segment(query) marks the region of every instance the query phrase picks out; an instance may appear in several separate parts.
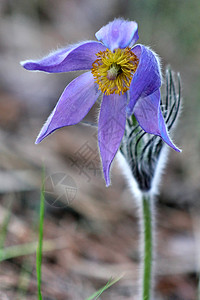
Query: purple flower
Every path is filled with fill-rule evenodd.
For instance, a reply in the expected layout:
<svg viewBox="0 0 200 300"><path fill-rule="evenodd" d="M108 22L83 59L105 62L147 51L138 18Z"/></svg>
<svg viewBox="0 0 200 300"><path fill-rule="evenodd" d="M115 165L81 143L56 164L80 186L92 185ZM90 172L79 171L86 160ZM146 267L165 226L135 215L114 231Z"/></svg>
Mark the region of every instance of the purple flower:
<svg viewBox="0 0 200 300"><path fill-rule="evenodd" d="M119 147L124 134L126 119L126 114L130 115L134 114L139 124L145 132L160 136L168 145L177 151L181 151L172 143L168 135L160 108L160 97L161 75L160 66L158 58L153 51L143 45L139 44L133 47L133 45L138 39L138 26L136 22L120 19L116 19L100 29L96 34L97 41L86 41L51 53L46 57L40 60L36 61L29 60L21 63L23 67L28 70L36 70L54 73L82 70L88 70L86 72L75 79L66 87L53 111L50 115L40 132L35 143L41 142L44 138L57 129L62 127L76 124L84 118L100 95L103 95L99 117L98 139L104 175L106 184L110 184L109 172L111 164Z"/></svg>

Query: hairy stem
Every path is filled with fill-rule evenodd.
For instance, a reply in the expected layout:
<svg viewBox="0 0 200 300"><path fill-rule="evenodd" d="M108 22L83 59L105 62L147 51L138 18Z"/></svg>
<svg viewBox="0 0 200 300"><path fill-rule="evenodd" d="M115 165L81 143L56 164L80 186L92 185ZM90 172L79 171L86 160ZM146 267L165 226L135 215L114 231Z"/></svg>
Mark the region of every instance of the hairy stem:
<svg viewBox="0 0 200 300"><path fill-rule="evenodd" d="M153 231L154 230L153 225L154 224L153 219L153 215L152 211L153 207L153 200L150 195L143 194L142 197L142 212L143 232L142 230L143 238L142 236L143 242L143 264L142 285L142 300L150 300L152 295L152 272L153 252L153 240L154 236Z"/></svg>

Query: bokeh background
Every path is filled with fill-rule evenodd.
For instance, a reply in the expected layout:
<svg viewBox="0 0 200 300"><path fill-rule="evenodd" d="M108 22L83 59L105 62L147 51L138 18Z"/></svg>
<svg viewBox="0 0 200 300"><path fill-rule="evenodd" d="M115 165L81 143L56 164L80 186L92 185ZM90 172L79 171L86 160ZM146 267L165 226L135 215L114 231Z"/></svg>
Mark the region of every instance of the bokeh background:
<svg viewBox="0 0 200 300"><path fill-rule="evenodd" d="M32 73L24 70L18 63L23 60L40 58L52 50L82 40L94 39L95 31L117 16L137 21L139 25L139 42L152 47L162 58L163 74L168 64L176 72L180 72L182 81L183 108L180 120L174 136L175 143L184 151L180 154L170 151L169 162L165 172L157 201L157 245L155 299L191 300L196 299L200 258L200 220L199 216L200 180L200 101L200 26L199 22L200 10L200 2L196 0L108 0L20 0L0 0L0 204L1 248L27 244L27 248L12 248L10 254L0 265L0 299L37 299L37 288L35 264L35 244L37 240L38 220L42 164L46 168L46 194L44 232L44 250L42 274L42 290L44 299L66 299L81 300L87 298L96 290L105 285L109 278L125 274L119 282L102 294L101 299L137 299L138 287L139 253L138 241L139 235L136 204L116 163L112 169L112 186L106 189L100 166L95 128L79 125L61 129L37 146L33 143L41 127L56 103L64 88L79 73L57 74ZM96 119L97 107L93 107L86 120L92 121Z"/></svg>

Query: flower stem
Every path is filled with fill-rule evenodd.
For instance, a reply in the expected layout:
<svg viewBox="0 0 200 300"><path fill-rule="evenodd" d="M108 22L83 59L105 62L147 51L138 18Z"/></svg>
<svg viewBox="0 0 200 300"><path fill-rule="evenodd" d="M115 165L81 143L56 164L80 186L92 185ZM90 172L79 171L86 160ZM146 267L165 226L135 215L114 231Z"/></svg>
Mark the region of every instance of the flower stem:
<svg viewBox="0 0 200 300"><path fill-rule="evenodd" d="M151 196L144 194L142 196L142 209L143 231L143 262L142 287L142 300L151 300L152 282L152 272L153 250L153 220L152 205L153 205Z"/></svg>

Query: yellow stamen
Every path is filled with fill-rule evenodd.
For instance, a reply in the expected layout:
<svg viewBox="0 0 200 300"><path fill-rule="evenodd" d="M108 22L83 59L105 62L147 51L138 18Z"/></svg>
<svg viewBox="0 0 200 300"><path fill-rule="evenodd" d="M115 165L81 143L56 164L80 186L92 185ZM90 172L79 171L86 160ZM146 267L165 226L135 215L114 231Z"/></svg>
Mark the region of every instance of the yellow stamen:
<svg viewBox="0 0 200 300"><path fill-rule="evenodd" d="M99 85L99 89L104 93L108 95L115 93L120 95L120 93L123 94L129 89L131 82L133 76L138 66L139 60L135 54L131 50L128 46L127 48L123 49L115 49L113 52L108 49L104 51L101 51L96 54L97 58L92 65L92 69L91 71L95 79L95 82Z"/></svg>

